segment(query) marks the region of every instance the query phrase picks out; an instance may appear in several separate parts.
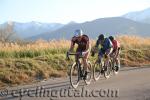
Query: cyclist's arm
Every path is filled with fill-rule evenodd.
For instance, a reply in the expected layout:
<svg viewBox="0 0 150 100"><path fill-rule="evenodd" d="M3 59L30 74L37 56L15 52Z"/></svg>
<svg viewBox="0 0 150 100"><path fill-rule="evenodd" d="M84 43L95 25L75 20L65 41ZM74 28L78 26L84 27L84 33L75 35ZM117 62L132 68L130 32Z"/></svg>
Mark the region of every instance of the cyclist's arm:
<svg viewBox="0 0 150 100"><path fill-rule="evenodd" d="M120 52L120 44L117 40L117 48L116 51L117 49L115 56L116 54L116 58L119 54Z"/></svg>
<svg viewBox="0 0 150 100"><path fill-rule="evenodd" d="M120 46L119 49L118 47L115 55L115 58L118 57L119 53L120 55Z"/></svg>
<svg viewBox="0 0 150 100"><path fill-rule="evenodd" d="M97 50L100 43L99 39L98 38L95 45L92 49L92 55L94 56L96 52L96 50Z"/></svg>
<svg viewBox="0 0 150 100"><path fill-rule="evenodd" d="M86 48L85 53L89 52L90 48L90 44L88 39L86 46Z"/></svg>
<svg viewBox="0 0 150 100"><path fill-rule="evenodd" d="M72 52L74 48L75 43L72 41L71 40L71 44L70 47L69 52Z"/></svg>
<svg viewBox="0 0 150 100"><path fill-rule="evenodd" d="M96 47L97 49L100 43L99 38L96 42L95 48Z"/></svg>

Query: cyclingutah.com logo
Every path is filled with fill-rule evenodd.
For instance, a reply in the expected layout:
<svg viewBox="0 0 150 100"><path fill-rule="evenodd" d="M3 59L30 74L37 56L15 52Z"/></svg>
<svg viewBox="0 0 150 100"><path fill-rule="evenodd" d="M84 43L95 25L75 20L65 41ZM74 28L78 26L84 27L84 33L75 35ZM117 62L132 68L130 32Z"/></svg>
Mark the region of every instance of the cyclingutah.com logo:
<svg viewBox="0 0 150 100"><path fill-rule="evenodd" d="M49 100L52 100L64 98L76 98L83 97L88 98L86 97L90 98L92 97L95 98L115 98L119 97L119 89L92 89L94 90L87 89L84 87L83 87L79 89L73 89L69 87L70 88L63 88L57 89L45 88L42 86L43 87L38 87L31 89L22 89L16 90L6 91L13 97L18 97L20 100L24 97L36 97L34 98L47 97L51 99ZM7 96L5 92L5 95L2 96Z"/></svg>

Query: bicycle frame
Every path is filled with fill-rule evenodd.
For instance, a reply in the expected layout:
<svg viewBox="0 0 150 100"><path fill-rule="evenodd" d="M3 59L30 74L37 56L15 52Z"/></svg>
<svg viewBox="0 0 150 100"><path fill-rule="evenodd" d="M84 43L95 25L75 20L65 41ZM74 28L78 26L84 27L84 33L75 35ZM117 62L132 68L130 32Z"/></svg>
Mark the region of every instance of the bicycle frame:
<svg viewBox="0 0 150 100"><path fill-rule="evenodd" d="M79 56L79 54L75 53L71 53L68 55L72 55L77 56L76 60L75 61L78 67L79 67L78 70L79 68L80 77L83 77L84 75L84 73L81 67L80 59L84 57L83 56Z"/></svg>

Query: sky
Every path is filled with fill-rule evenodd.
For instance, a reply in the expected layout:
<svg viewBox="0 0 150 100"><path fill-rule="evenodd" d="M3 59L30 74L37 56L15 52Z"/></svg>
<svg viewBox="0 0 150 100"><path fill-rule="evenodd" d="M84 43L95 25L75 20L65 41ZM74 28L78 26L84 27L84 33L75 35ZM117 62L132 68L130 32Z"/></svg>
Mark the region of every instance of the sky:
<svg viewBox="0 0 150 100"><path fill-rule="evenodd" d="M5 22L8 21L27 22L35 21L40 22L52 23L54 22L61 23L65 24L71 22L69 21L74 21L80 23L87 21L91 21L95 19L107 17L111 17L120 16L129 12L135 11L139 11L150 7L150 0L0 0L0 24Z"/></svg>

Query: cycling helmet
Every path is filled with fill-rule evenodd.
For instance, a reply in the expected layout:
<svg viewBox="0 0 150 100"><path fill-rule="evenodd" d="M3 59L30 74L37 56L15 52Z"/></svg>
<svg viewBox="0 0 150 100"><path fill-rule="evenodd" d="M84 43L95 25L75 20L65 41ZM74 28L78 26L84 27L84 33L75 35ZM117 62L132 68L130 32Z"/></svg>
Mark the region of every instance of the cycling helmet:
<svg viewBox="0 0 150 100"><path fill-rule="evenodd" d="M104 35L102 34L100 34L98 38L100 40L104 40Z"/></svg>
<svg viewBox="0 0 150 100"><path fill-rule="evenodd" d="M83 31L81 29L77 29L76 31L75 29L74 36L77 37L82 36L83 35Z"/></svg>
<svg viewBox="0 0 150 100"><path fill-rule="evenodd" d="M112 42L114 39L114 37L113 36L109 36L109 38Z"/></svg>

